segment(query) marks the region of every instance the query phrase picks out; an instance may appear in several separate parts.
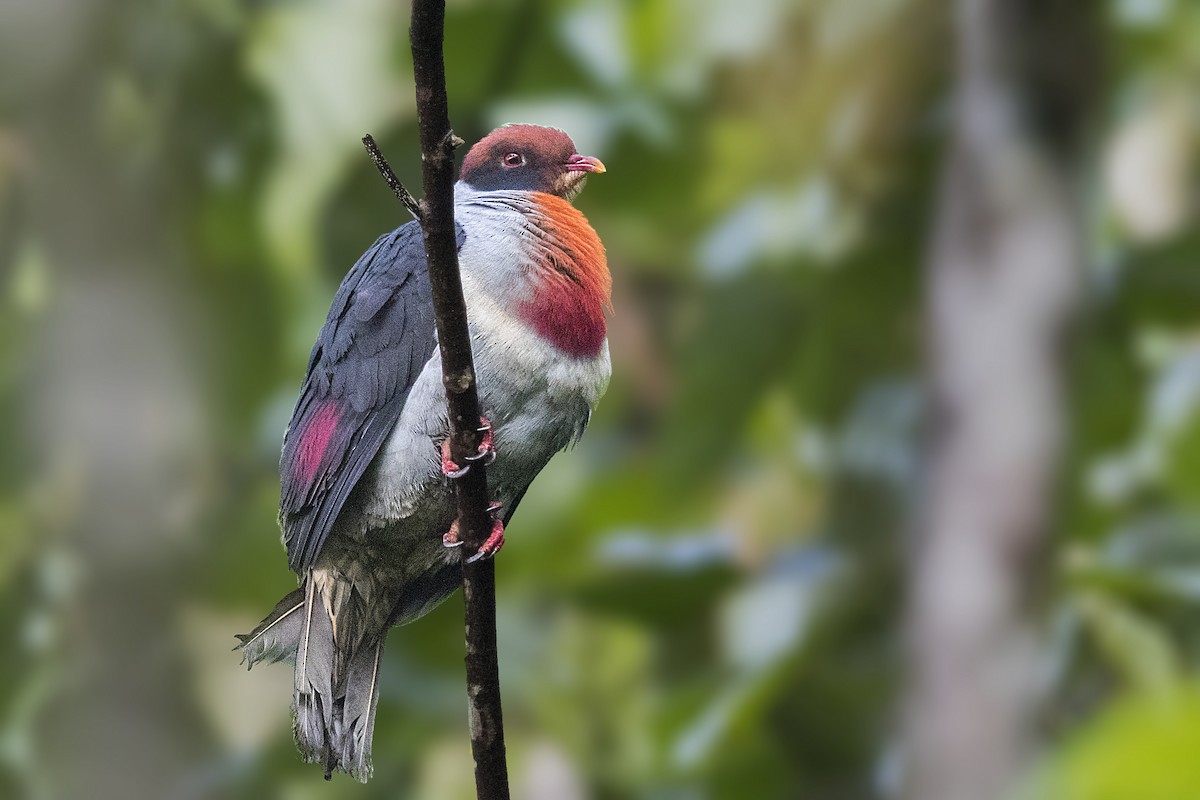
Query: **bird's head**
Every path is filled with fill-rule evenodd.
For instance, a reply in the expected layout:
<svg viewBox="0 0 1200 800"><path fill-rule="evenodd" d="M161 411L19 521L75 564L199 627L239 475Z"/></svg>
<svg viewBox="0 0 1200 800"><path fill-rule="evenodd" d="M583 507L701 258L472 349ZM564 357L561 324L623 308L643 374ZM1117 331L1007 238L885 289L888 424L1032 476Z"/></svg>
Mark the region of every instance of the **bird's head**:
<svg viewBox="0 0 1200 800"><path fill-rule="evenodd" d="M570 200L579 193L588 174L605 172L605 167L598 159L578 154L570 137L560 130L538 126L513 124L496 129L473 146L463 161L460 178L463 182L480 191L517 190L546 192Z"/></svg>

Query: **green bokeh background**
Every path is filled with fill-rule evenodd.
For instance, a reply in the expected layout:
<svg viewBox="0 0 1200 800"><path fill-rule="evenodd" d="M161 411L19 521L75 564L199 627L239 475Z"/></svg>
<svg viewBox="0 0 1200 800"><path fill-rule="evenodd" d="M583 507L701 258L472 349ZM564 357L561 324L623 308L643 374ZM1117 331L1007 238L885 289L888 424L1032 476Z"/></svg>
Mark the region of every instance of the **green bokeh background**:
<svg viewBox="0 0 1200 800"><path fill-rule="evenodd" d="M453 125L470 142L504 121L555 124L609 167L577 200L606 243L614 279L611 387L580 446L556 458L530 490L497 563L505 707L515 795L533 800L886 797L898 784L902 573L917 486L922 393L922 270L945 131L952 50L945 5L931 0L457 0L449 5L446 53ZM282 666L242 672L230 647L293 584L275 528L278 448L309 350L340 277L377 235L405 221L358 143L370 131L409 186L420 185L405 4L394 0L10 0L0 5L0 757L0 798L471 798L459 598L389 638L371 784L363 787L300 762L289 737L290 672ZM1027 795L1058 800L1177 800L1200 796L1200 519L1200 232L1196 224L1200 7L1184 0L1100 1L1107 55L1087 189L1087 295L1071 380L1073 430L1044 608L1044 701Z"/></svg>

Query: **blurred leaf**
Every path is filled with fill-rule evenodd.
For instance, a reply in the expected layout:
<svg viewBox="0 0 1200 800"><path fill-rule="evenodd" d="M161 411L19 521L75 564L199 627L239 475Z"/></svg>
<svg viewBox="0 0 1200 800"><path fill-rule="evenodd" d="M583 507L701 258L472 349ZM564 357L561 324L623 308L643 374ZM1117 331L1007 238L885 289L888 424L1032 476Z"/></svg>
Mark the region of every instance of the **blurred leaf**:
<svg viewBox="0 0 1200 800"><path fill-rule="evenodd" d="M1165 473L1166 488L1179 502L1200 513L1200 407L1195 407L1181 430L1171 441Z"/></svg>
<svg viewBox="0 0 1200 800"><path fill-rule="evenodd" d="M1200 761L1195 756L1200 744L1200 694L1195 687L1180 687L1171 693L1134 694L1114 704L1072 737L1061 753L1048 764L1028 796L1050 800L1174 800L1200 795Z"/></svg>
<svg viewBox="0 0 1200 800"><path fill-rule="evenodd" d="M1132 689L1143 693L1166 691L1173 687L1181 676L1181 667L1179 657L1166 631L1153 620L1098 593L1089 593L1077 599L1076 603L1080 614L1108 660L1115 665Z"/></svg>
<svg viewBox="0 0 1200 800"><path fill-rule="evenodd" d="M801 343L803 304L791 286L769 275L753 275L713 290L706 299L694 340L689 342L680 367L678 403L665 428L663 450L667 458L667 480L675 493L689 485L694 492L713 476L714 466L724 461L740 439L752 411L762 401L767 390L785 379L787 367Z"/></svg>
<svg viewBox="0 0 1200 800"><path fill-rule="evenodd" d="M346 167L360 154L362 135L382 128L399 117L412 114L413 101L407 82L391 68L394 37L403 29L398 16L399 6L387 0L355 0L337 3L317 0L294 7L273 9L260 16L246 56L249 70L271 98L278 120L279 148L263 201L263 230L276 264L287 274L311 275L319 252L314 235L325 198Z"/></svg>

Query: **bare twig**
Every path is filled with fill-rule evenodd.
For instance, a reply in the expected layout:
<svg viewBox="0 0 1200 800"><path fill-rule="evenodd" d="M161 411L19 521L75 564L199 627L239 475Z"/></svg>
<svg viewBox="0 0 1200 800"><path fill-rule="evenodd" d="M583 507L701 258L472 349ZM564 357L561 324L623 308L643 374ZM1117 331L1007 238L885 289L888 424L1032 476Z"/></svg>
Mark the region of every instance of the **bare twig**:
<svg viewBox="0 0 1200 800"><path fill-rule="evenodd" d="M374 139L369 133L362 137L362 141L377 169L393 193L408 210L417 221L422 221L422 212L418 202L402 184L380 151Z"/></svg>
<svg viewBox="0 0 1200 800"><path fill-rule="evenodd" d="M459 266L453 204L454 148L463 142L450 129L443 57L445 0L413 0L410 30L423 168L424 199L414 208L408 194L383 169L387 162L372 153L390 187L422 223L448 407L452 459L464 465L480 446L480 408ZM468 687L470 731L478 800L508 800L509 796L497 654L494 562L487 558L469 565L464 558L463 571L466 637L466 671ZM476 553L490 533L489 499L484 464L477 461L457 482L459 532L464 542L461 553Z"/></svg>

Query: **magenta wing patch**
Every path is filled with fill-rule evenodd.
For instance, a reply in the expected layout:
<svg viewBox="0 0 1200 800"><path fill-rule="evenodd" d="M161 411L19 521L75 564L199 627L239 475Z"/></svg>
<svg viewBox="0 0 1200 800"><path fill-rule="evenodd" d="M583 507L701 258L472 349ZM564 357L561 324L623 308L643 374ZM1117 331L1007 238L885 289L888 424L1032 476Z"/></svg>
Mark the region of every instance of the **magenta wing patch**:
<svg viewBox="0 0 1200 800"><path fill-rule="evenodd" d="M320 406L308 421L300 435L294 466L294 478L303 485L312 488L322 467L328 468L325 456L334 437L341 415L337 404L331 401Z"/></svg>

